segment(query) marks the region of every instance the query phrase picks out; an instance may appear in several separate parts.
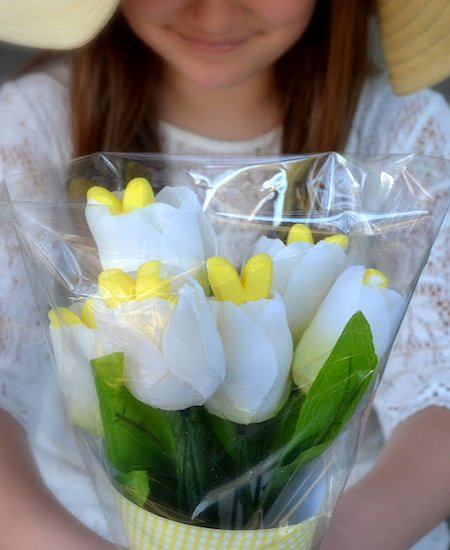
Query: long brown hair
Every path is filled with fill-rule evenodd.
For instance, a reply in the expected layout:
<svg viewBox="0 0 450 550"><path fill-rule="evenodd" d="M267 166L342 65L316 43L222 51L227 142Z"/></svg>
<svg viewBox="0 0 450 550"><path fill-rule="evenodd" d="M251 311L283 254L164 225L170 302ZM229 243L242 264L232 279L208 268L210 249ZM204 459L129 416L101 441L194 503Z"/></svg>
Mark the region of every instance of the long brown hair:
<svg viewBox="0 0 450 550"><path fill-rule="evenodd" d="M301 39L275 64L275 80L282 106L283 122L282 153L306 153L342 150L349 131L366 69L366 39L369 2L365 0L318 0L311 23ZM78 156L100 151L132 151L159 152L157 101L161 71L159 58L135 36L119 13L93 42L73 53L72 68L71 100L74 155Z"/></svg>

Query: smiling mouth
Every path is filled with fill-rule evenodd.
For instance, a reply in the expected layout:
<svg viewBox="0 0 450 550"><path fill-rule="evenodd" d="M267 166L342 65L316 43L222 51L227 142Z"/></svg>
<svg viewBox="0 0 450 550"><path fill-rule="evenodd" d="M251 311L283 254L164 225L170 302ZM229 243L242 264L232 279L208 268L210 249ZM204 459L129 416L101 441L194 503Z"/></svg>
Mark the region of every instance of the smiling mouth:
<svg viewBox="0 0 450 550"><path fill-rule="evenodd" d="M245 39L230 39L212 40L198 37L187 36L179 33L175 33L180 41L186 46L201 53L220 54L230 53L236 50L244 43Z"/></svg>

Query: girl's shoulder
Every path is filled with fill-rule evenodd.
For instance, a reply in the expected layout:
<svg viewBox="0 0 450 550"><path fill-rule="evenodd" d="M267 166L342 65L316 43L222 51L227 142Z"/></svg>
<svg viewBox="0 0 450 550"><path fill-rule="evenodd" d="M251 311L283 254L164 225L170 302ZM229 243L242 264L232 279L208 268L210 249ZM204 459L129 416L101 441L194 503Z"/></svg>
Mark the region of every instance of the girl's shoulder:
<svg viewBox="0 0 450 550"><path fill-rule="evenodd" d="M3 107L6 103L9 107L19 104L26 109L28 113L33 113L44 107L50 108L49 103L53 103L53 107L58 107L58 103L68 100L69 67L67 61L63 58L57 58L35 66L29 70L19 75L4 82L0 87L0 106Z"/></svg>
<svg viewBox="0 0 450 550"><path fill-rule="evenodd" d="M3 83L0 90L0 176L30 169L35 161L52 163L67 160L70 149L70 121L68 84L69 80L69 71L68 64L62 60L47 62L41 66Z"/></svg>
<svg viewBox="0 0 450 550"><path fill-rule="evenodd" d="M373 154L377 153L388 154L419 153L450 158L450 106L444 97L439 93L431 89L425 89L408 95L400 96L394 94L390 85L387 74L381 70L369 75L364 84L346 148L347 152Z"/></svg>

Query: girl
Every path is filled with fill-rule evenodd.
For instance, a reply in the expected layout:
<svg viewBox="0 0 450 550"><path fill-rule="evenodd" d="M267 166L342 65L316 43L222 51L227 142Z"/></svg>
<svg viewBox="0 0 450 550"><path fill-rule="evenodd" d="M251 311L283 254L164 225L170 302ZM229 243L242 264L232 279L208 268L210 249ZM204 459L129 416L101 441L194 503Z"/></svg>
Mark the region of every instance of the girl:
<svg viewBox="0 0 450 550"><path fill-rule="evenodd" d="M122 0L118 9L114 0L89 1L67 0L38 13L39 2L0 2L0 38L36 47L71 49L70 53L41 59L15 80L4 85L0 93L0 173L4 175L102 150L225 155L258 155L336 150L348 153L423 153L450 158L450 111L443 98L428 90L400 98L394 95L385 74L367 62L366 49L369 2L351 0ZM444 297L449 278L443 256L450 229L447 218L397 341L374 406L388 443L372 471L343 495L325 543L326 550L404 550L450 514L450 393L447 373L449 328ZM9 229L4 228L0 254L8 273L1 280L1 406L7 411L0 415L0 542L3 550L37 548L105 550L113 546L101 538L109 535L62 410L15 240ZM381 21L390 46L391 78L398 92L409 92L445 76L449 68L434 51L429 60L425 48L413 55L414 71L405 71L395 46L408 40L395 26L407 32L409 20L431 26L428 16L437 17L432 36L448 45L448 9L444 1L414 20L416 2L380 2ZM42 484L17 421L26 429L32 452L49 492ZM427 36L415 28L415 38ZM449 543L441 537L437 549ZM414 391L403 390L408 383Z"/></svg>

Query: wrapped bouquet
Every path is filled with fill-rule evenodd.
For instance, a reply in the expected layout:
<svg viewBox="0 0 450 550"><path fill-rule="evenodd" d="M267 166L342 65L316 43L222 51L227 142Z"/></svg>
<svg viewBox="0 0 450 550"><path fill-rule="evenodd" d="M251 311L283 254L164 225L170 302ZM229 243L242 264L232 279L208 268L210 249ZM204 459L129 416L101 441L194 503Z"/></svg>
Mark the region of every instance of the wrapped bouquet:
<svg viewBox="0 0 450 550"><path fill-rule="evenodd" d="M315 548L320 545L327 523L354 459L360 423L378 384L399 324L448 204L438 193L450 172L449 163L424 157L348 158L333 154L264 159L213 159L143 155L98 154L35 174L13 177L3 189L3 206L17 229L26 264L32 271L38 305L46 324L67 412L81 440L102 498L114 500L118 517L130 549ZM40 197L27 198L25 177L47 180Z"/></svg>

